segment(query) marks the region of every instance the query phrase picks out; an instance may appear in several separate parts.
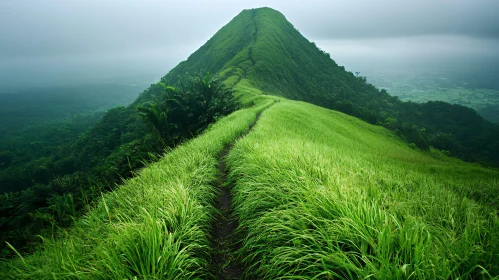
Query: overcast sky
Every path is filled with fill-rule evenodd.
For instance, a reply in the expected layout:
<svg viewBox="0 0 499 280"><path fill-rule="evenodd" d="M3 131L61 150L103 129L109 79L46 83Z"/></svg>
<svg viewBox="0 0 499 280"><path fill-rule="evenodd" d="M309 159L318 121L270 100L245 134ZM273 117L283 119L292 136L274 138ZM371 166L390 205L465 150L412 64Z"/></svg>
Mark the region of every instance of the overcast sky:
<svg viewBox="0 0 499 280"><path fill-rule="evenodd" d="M330 53L334 60L352 70L366 70L382 61L388 61L387 65L401 65L410 66L411 61L431 61L444 57L459 57L470 60L477 55L489 62L499 58L499 0L420 0L416 1L388 0L319 0L299 1L295 0L249 1L220 0L210 1L193 0L171 1L123 0L119 1L101 0L70 1L66 0L0 0L0 83L4 85L20 83L42 84L47 81L86 79L91 82L97 79L112 79L119 76L140 79L157 79L197 49L243 9L267 6L281 11L294 26L306 37Z"/></svg>

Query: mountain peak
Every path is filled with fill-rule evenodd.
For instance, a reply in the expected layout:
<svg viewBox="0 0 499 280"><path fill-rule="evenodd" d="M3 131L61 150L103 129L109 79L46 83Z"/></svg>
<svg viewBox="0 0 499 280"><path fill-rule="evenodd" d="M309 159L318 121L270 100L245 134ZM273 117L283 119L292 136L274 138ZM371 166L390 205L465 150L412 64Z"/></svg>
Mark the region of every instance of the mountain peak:
<svg viewBox="0 0 499 280"><path fill-rule="evenodd" d="M263 13L267 13L273 16L279 16L284 17L284 15L280 12L279 11L269 7L262 7L258 8L244 9L240 14L248 12Z"/></svg>
<svg viewBox="0 0 499 280"><path fill-rule="evenodd" d="M477 158L478 154L487 161L497 161L497 145L492 133L471 139L465 135L476 135L476 127L489 127L485 131L498 131L497 127L485 121L471 110L444 103L415 104L402 102L384 90L379 90L367 82L365 77L359 76L347 71L332 60L329 54L321 50L313 43L308 40L279 12L271 8L245 9L235 17L198 50L172 70L161 81L176 84L179 76L197 74L207 71L216 74L230 86L235 86L242 81L266 93L308 102L355 116L373 124L382 124L401 133L404 138L422 148L428 148L430 139L436 148L443 149L467 159ZM487 151L470 152L464 147L483 147ZM455 135L458 140L444 138L449 134ZM439 111L446 112L445 118L438 114ZM435 120L441 122L436 125ZM429 133L430 138L424 134Z"/></svg>
<svg viewBox="0 0 499 280"><path fill-rule="evenodd" d="M256 86L262 89L273 93L290 97L294 97L312 90L303 83L304 79L317 72L326 65L337 67L335 63L312 43L303 37L285 17L282 13L271 8L266 7L244 10L223 27L206 43L185 61L181 63L162 79L166 82L176 82L178 76L203 72L217 73L230 84L234 84L243 79L248 79ZM305 73L299 73L303 66L308 70L314 67L313 72Z"/></svg>
<svg viewBox="0 0 499 280"><path fill-rule="evenodd" d="M187 59L169 72L161 81L168 83L176 83L179 77L188 73L192 75L205 72L216 73L229 85L235 85L244 79L261 90L272 94L309 102L329 108L338 109L346 104L360 100L370 100L372 95L378 95L379 91L373 87L336 64L327 53L319 49L316 45L305 38L280 12L270 8L245 9L223 27L207 42Z"/></svg>

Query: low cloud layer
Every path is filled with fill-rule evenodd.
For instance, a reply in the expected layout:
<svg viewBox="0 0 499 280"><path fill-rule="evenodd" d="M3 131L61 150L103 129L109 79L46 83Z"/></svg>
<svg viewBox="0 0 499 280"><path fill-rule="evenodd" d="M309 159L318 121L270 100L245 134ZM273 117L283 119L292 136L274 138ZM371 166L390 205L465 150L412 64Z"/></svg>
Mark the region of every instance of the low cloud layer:
<svg viewBox="0 0 499 280"><path fill-rule="evenodd" d="M335 53L359 52L360 57L376 48L385 54L416 53L423 54L436 46L440 52L460 53L464 49L473 51L496 54L499 37L499 21L496 17L499 6L498 0L431 0L409 1L385 0L374 1L368 0L330 0L300 1L294 0L254 1L204 0L170 1L152 0L148 1L130 0L119 1L103 0L71 1L61 0L18 0L0 2L0 84L25 79L22 74L29 75L42 80L61 72L67 73L96 73L100 76L120 74L120 71L141 73L148 72L158 77L164 74L198 48L243 9L266 6L279 10L309 39L317 42L335 58Z"/></svg>
<svg viewBox="0 0 499 280"><path fill-rule="evenodd" d="M428 35L450 35L476 37L499 38L499 21L496 16L499 9L499 1L493 0L432 0L406 1L384 0L373 1L365 0L355 0L351 1L321 1L322 9L307 8L295 16L311 36L325 38L369 38L392 37L402 37ZM307 18L314 19L305 24Z"/></svg>

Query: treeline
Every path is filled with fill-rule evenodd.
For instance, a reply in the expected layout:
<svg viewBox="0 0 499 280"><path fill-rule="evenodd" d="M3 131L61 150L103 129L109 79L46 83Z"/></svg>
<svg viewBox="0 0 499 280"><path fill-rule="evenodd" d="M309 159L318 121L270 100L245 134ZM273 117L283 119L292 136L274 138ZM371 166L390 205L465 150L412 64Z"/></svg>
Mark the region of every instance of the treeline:
<svg viewBox="0 0 499 280"><path fill-rule="evenodd" d="M56 122L60 123L62 119L69 122L73 118L104 111L117 106L124 106L133 102L137 96L138 93L146 88L145 86L135 85L107 84L101 84L99 85L83 85L48 87L40 87L29 89L14 93L6 93L0 94L0 133L4 136L8 136L28 126L44 123L52 122Z"/></svg>
<svg viewBox="0 0 499 280"><path fill-rule="evenodd" d="M17 191L25 189L35 183L47 183L50 179L52 175L50 172L57 174L64 173L67 168L65 161L55 162L52 158L63 157L75 142L81 141L81 138L87 130L98 123L102 118L105 112L95 113L96 114L78 115L73 117L55 121L49 121L45 123L34 124L15 131L10 131L0 140L0 193L11 191ZM50 171L46 166L50 163Z"/></svg>
<svg viewBox="0 0 499 280"><path fill-rule="evenodd" d="M102 192L110 191L118 184L149 162L157 159L163 152L166 147L172 147L198 134L218 118L237 109L237 103L233 98L232 91L226 87L218 80L208 76L191 78L188 83L177 88L171 87L162 83L154 84L144 91L138 100L145 101L139 104L135 103L127 107L119 107L109 110L97 124L90 129L78 135L75 142L68 141L56 148L58 150L38 158L34 156L31 161L23 162L12 161L1 167L1 186L10 191L0 196L0 237L25 253L39 240L35 236L46 230L70 225ZM2 241L2 256L13 254ZM11 151L2 151L3 154L16 153ZM32 148L27 146L25 151Z"/></svg>
<svg viewBox="0 0 499 280"><path fill-rule="evenodd" d="M385 90L379 90L367 83L365 77L356 76L350 73L351 77L356 82L349 82L349 86L354 85L353 89L346 87L342 90L338 90L332 95L326 94L310 98L304 97L306 101L343 112L360 118L372 124L381 125L396 132L400 136L405 139L411 144L422 149L427 149L431 146L442 151L447 154L468 161L480 162L486 165L499 166L499 126L484 119L472 109L464 106L451 104L439 101L432 101L424 103L402 102L397 97L389 95Z"/></svg>
<svg viewBox="0 0 499 280"><path fill-rule="evenodd" d="M391 95L385 89L380 90L368 83L366 77L346 71L343 66L339 66L331 59L329 54L321 50L313 43L307 41L299 34L295 34L295 39L288 40L288 53L292 54L292 64L282 63L290 60L277 48L273 50L273 45L260 49L267 52L260 55L269 63L257 65L258 71L252 71L252 82L264 90L271 92L277 92L289 98L305 101L354 116L372 124L381 125L393 130L411 145L428 150L430 146L443 151L449 155L457 157L467 161L474 161L489 165L499 166L499 126L487 121L472 109L459 105L454 105L444 102L429 102L421 104L412 102L404 102ZM292 31L282 34L291 38ZM271 52L275 53L272 58L265 57ZM258 58L259 51L254 51L253 55Z"/></svg>
<svg viewBox="0 0 499 280"><path fill-rule="evenodd" d="M290 37L286 46L292 57L293 64L282 63L289 60L278 48L274 49L272 44L265 48L266 54L262 52L261 57L269 56L268 52L274 54L272 58L264 58L269 63L258 65L259 70L252 72L252 81L261 88L270 92L276 91L289 98L306 101L317 105L336 110L352 115L372 124L382 125L394 131L411 144L423 149L427 149L431 146L443 151L449 155L457 157L467 161L474 161L489 165L499 166L499 126L486 120L468 107L441 102L429 102L421 104L410 102L402 102L395 96L390 95L386 90L380 90L368 83L365 77L346 71L344 67L338 65L331 59L329 54L321 50L313 43L308 42L299 34L294 34L295 39L291 39L293 31L288 31L282 37ZM253 55L258 59L258 51L254 51Z"/></svg>

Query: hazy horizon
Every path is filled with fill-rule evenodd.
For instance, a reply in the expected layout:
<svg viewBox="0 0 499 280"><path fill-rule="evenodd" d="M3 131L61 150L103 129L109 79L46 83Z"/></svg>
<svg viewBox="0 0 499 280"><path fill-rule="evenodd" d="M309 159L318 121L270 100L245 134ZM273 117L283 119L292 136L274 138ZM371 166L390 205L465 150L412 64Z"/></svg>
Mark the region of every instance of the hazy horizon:
<svg viewBox="0 0 499 280"><path fill-rule="evenodd" d="M341 1L312 1L306 5L296 1L241 1L234 3L224 0L215 1L210 4L199 0L185 1L152 1L145 3L133 0L123 1L118 4L112 1L81 1L70 2L59 0L45 1L43 5L33 5L33 0L0 3L0 35L6 39L0 47L0 92L31 87L88 83L121 83L154 82L200 47L244 8L268 6L281 11L287 18L309 40L317 43L320 48L330 53L332 59L350 71L368 74L378 71L443 71L448 69L463 71L482 71L489 76L497 73L499 62L499 25L494 11L499 10L497 1L485 0L479 5L470 0L447 1L443 0L404 4L391 0L385 0L372 3L366 0L351 1L347 4Z"/></svg>

